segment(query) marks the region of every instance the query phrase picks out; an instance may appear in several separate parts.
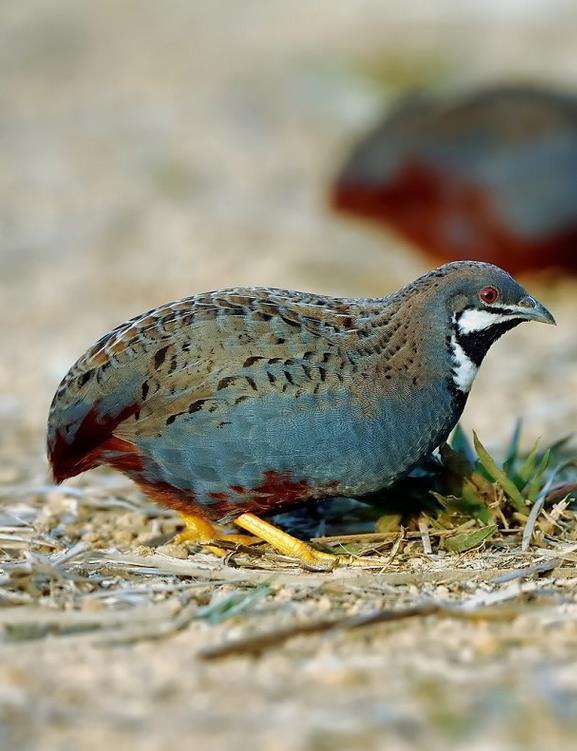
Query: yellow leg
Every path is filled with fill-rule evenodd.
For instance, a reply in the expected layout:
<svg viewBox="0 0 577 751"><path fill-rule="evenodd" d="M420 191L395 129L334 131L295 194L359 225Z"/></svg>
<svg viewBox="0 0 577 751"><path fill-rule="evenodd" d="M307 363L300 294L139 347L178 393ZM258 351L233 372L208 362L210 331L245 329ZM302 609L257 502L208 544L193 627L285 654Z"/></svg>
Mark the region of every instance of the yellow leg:
<svg viewBox="0 0 577 751"><path fill-rule="evenodd" d="M280 553L297 559L308 567L324 570L329 570L339 565L362 566L373 565L383 565L379 559L357 557L350 555L338 555L319 551L307 543L294 537L271 524L250 513L244 513L235 519L234 523L264 541L268 543Z"/></svg>
<svg viewBox="0 0 577 751"><path fill-rule="evenodd" d="M234 534L227 534L214 525L208 520L203 517L198 515L178 513L185 525L185 529L176 536L175 541L178 543L193 542L204 543L221 540L247 545L258 543L260 540L250 535ZM222 556L227 552L217 546L210 546L208 549L212 552Z"/></svg>

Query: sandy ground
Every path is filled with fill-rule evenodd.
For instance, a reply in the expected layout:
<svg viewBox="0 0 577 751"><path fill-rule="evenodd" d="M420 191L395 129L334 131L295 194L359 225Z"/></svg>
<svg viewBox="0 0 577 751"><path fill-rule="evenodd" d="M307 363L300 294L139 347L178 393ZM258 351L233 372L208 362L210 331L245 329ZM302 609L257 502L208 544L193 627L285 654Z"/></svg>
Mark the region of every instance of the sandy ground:
<svg viewBox="0 0 577 751"><path fill-rule="evenodd" d="M466 12L450 0L401 15L397 4L372 0L332 2L137 2L111 0L83 5L71 0L28 0L0 5L0 150L0 298L2 310L0 377L0 547L5 568L0 615L0 746L18 749L180 748L201 742L205 748L303 749L375 748L573 748L577 710L574 552L565 551L560 572L504 584L495 581L502 571L548 559L546 550L522 555L513 547L468 557L424 555L417 542L404 548L384 572L305 574L266 560L240 566L200 553L185 560L137 546L174 529L174 520L152 509L121 477L101 471L73 482L71 492L46 489L45 416L58 381L78 355L109 327L153 305L201 290L240 284L262 284L348 294L381 294L425 271L428 262L395 240L333 217L325 209L326 186L347 146L396 95L413 86L465 86L485 81L535 78L575 86L575 8L567 2L471 4ZM474 390L465 419L491 445L502 445L517 415L524 415L526 443L540 435L551 441L574 430L577 407L576 284L569 280L543 278L524 281L558 317L556 330L524 325L492 349ZM196 654L208 644L297 620L420 602L425 598L460 601L505 591L512 586L538 589L535 607L500 622L431 617L359 631L299 638L261 655L205 664ZM263 580L268 588L243 612L215 624L198 610L236 592L248 596ZM139 553L156 557L149 571L132 570ZM172 575L170 560L184 567Z"/></svg>

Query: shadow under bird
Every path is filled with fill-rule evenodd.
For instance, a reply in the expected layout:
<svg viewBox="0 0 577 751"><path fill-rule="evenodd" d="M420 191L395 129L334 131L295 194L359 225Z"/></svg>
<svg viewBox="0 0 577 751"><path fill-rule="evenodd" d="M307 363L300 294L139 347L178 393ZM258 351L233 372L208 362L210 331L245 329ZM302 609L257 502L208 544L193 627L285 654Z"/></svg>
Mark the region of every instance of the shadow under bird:
<svg viewBox="0 0 577 751"><path fill-rule="evenodd" d="M237 288L199 294L155 308L116 327L88 350L67 373L53 398L48 423L48 456L57 483L99 465L109 465L131 477L151 499L182 514L186 525L183 539L248 541L246 535L227 535L217 525L231 522L307 565L326 567L339 563L363 563L362 559L321 552L258 517L307 501L335 495L361 496L391 485L446 439L460 417L477 370L493 341L525 320L554 324L553 316L504 270L486 263L461 260L433 270L398 291L381 298L341 298L270 288Z"/></svg>

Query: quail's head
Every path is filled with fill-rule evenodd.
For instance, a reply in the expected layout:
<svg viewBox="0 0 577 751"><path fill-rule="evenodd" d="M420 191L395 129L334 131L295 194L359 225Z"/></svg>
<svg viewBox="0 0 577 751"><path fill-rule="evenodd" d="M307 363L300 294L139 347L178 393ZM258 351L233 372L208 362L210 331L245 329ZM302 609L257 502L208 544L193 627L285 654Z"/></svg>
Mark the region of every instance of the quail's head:
<svg viewBox="0 0 577 751"><path fill-rule="evenodd" d="M479 262L462 261L447 264L425 276L427 289L423 291L427 294L435 310L432 322L435 326L448 326L447 342L454 365L454 380L460 391L468 391L478 368L491 345L503 334L524 321L537 321L549 324L556 324L552 314L505 271L495 265Z"/></svg>

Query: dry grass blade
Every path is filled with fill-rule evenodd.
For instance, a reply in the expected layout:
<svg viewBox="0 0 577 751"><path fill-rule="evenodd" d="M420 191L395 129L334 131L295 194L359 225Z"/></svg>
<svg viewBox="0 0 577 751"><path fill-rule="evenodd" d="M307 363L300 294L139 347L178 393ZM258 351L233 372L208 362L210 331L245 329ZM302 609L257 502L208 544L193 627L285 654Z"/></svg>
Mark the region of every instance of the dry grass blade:
<svg viewBox="0 0 577 751"><path fill-rule="evenodd" d="M51 611L41 607L16 607L6 608L0 611L0 623L4 632L4 648L9 648L19 642L27 644L50 637L54 643L71 640L112 641L123 635L130 634L132 641L135 633L141 639L143 632L163 630L174 619L175 603L162 603L124 610L85 612L72 612Z"/></svg>
<svg viewBox="0 0 577 751"><path fill-rule="evenodd" d="M145 556L115 553L115 551L106 551L99 554L93 554L89 560L82 563L84 568L100 571L104 570L119 574L142 575L169 575L182 576L209 581L244 582L248 580L260 582L269 581L271 572L261 572L257 570L238 569L222 565L217 568L208 565L204 567L195 560L179 559L157 554Z"/></svg>
<svg viewBox="0 0 577 751"><path fill-rule="evenodd" d="M527 567L510 571L497 577L492 581L496 584L501 584L518 579L550 572L559 566L561 562L557 557L549 560L540 562L532 566Z"/></svg>
<svg viewBox="0 0 577 751"><path fill-rule="evenodd" d="M425 519L421 516L418 521L418 525L424 552L427 555L431 555L433 551L429 534L429 528L427 523Z"/></svg>
<svg viewBox="0 0 577 751"><path fill-rule="evenodd" d="M84 628L80 627L60 629L45 629L44 633L34 628L29 632L25 629L16 637L16 641L23 641L28 649L31 640L37 640L49 635L52 639L51 643L54 647L58 646L67 647L75 643L98 645L119 645L166 638L183 629L196 617L198 610L197 602L189 602L181 606L176 613L167 611L164 607L160 610L158 605L153 607L143 608L143 616L138 619L131 618L119 629L114 618L100 623L93 623ZM7 643L6 648L13 649L15 645L14 641ZM148 611L148 615L144 615Z"/></svg>
<svg viewBox="0 0 577 751"><path fill-rule="evenodd" d="M537 497L531 508L523 533L521 547L524 552L528 550L538 517L541 512L555 479L562 470L574 464L573 460L560 464L555 468Z"/></svg>
<svg viewBox="0 0 577 751"><path fill-rule="evenodd" d="M162 619L171 614L174 608L164 603L151 606L144 606L140 608L133 608L126 610L96 611L92 612L51 610L44 607L23 606L19 607L8 607L0 609L0 626L29 626L33 625L39 628L52 628L63 631L90 626L106 628L129 624L151 618Z"/></svg>
<svg viewBox="0 0 577 751"><path fill-rule="evenodd" d="M546 499L546 494L541 494L535 502L532 507L523 531L521 547L522 551L525 552L529 549L530 544L538 517L542 510Z"/></svg>

